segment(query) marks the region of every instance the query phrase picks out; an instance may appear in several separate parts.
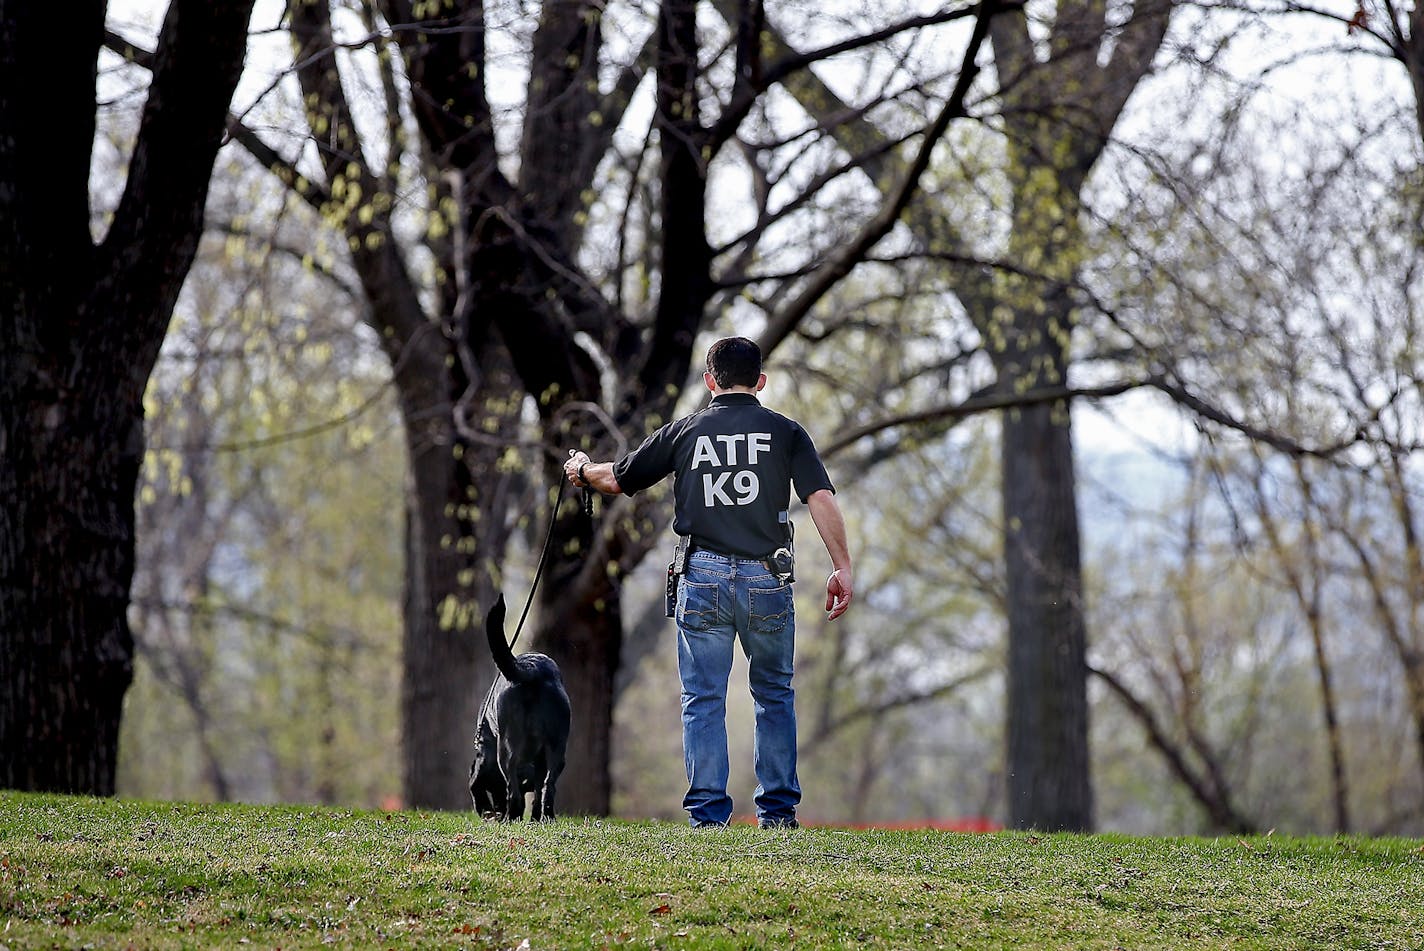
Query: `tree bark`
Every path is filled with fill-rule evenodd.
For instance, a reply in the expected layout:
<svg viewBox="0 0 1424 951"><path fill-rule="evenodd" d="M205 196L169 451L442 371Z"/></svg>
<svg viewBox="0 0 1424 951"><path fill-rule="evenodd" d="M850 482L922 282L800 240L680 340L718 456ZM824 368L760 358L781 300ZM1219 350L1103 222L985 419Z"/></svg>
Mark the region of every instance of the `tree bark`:
<svg viewBox="0 0 1424 951"><path fill-rule="evenodd" d="M451 541L457 536L454 521L447 513L459 490L450 458L455 440L423 445L408 437L406 565L401 693L402 781L406 805L416 808L469 809L468 771L481 688L491 678L488 652L481 632L464 623L453 623L448 600L460 590L460 575L467 560Z"/></svg>
<svg viewBox="0 0 1424 951"><path fill-rule="evenodd" d="M113 794L121 704L132 677L133 640L124 615L134 566L133 494L142 453L141 416L137 406L115 402L107 380L96 374L62 401L45 392L44 381L62 375L67 367L35 366L7 386L18 399L7 402L0 439L6 448L1 487L5 501L0 518L0 785L11 788L106 795ZM90 433L108 434L101 442Z"/></svg>
<svg viewBox="0 0 1424 951"><path fill-rule="evenodd" d="M1006 410L1001 425L1002 494L1009 635L1008 643L1007 772L1009 825L1046 831L1091 829L1093 804L1088 747L1086 640L1080 559L1080 542L1069 403L1063 401ZM1061 383L1067 357L1059 347L1040 345L1009 351L1023 360L1000 359L999 380L1031 389L1049 383L1043 376L1055 375ZM1032 372L1033 367L1052 367L1048 373Z"/></svg>
<svg viewBox="0 0 1424 951"><path fill-rule="evenodd" d="M88 177L95 123L97 55L103 39L104 4L91 2L69 12L58 43L52 12L36 4L0 2L0 575L0 787L112 795L122 700L131 681L134 644L126 616L134 565L134 493L144 450L142 398L184 278L196 251L213 160L221 142L227 107L242 68L251 1L175 0L169 9L154 62L154 73L122 199L104 241L96 247L90 235Z"/></svg>

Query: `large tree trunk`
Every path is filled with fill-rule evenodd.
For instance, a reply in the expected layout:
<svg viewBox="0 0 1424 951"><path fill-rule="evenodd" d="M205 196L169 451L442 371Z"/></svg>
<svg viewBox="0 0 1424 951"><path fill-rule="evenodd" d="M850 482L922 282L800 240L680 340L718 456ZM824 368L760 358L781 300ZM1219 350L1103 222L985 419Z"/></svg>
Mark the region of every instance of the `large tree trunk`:
<svg viewBox="0 0 1424 951"><path fill-rule="evenodd" d="M517 437L519 401L507 399L515 383L503 353L483 351L488 328L473 326L470 311L478 296L470 291L463 301L454 278L439 283L431 314L426 312L391 223L389 197L399 188L389 169L369 167L340 76L330 6L325 0L289 0L292 30L313 140L321 143L325 183L302 194L321 213L332 216L341 183L351 180L368 203L334 215L353 246L352 261L371 309L365 319L377 332L392 368L406 436L406 572L403 608L401 715L403 793L407 806L455 810L471 808L468 780L478 706L494 674L482 627L483 612L492 603L495 584L491 568L502 563L508 532L505 515L510 477L497 464L505 446ZM455 152L492 168L493 147L460 123L456 131L440 104L451 98L444 87L438 96L418 97L415 105L437 155L423 155L437 200L456 201L457 192L436 166ZM441 82L467 83L466 64L482 61L479 5L465 4L466 28L413 42L407 63L418 84L432 69ZM431 238L427 246L445 273L455 272L457 247L449 238ZM281 161L250 134L244 144L280 171ZM400 116L390 113L387 146L401 147ZM412 22L415 10L401 1L389 11L395 22ZM464 419L479 440L461 433L456 417ZM480 244L471 240L466 250L477 253Z"/></svg>
<svg viewBox="0 0 1424 951"><path fill-rule="evenodd" d="M1048 830L1085 830L1091 828L1093 808L1088 757L1088 717L1086 691L1086 641L1079 556L1080 548L1069 412L1066 402L1007 411L1002 422L1003 508L1009 616L1008 713L1008 801L1010 826Z"/></svg>
<svg viewBox="0 0 1424 951"><path fill-rule="evenodd" d="M114 789L120 707L132 677L133 642L126 615L134 564L134 490L143 455L142 396L198 242L213 159L221 142L225 113L242 66L251 1L174 0L153 61L154 74L121 201L102 245L94 246L89 221L89 166L95 125L97 57L104 29L104 4L86 4L58 27L50 10L37 4L0 3L0 567L0 786L109 795Z"/></svg>
<svg viewBox="0 0 1424 951"><path fill-rule="evenodd" d="M1408 12L1408 27L1406 31L1401 23L1396 34L1400 40L1396 53L1405 65L1412 85L1418 135L1424 140L1424 5L1416 2ZM1358 9L1363 12L1366 8L1362 6Z"/></svg>
<svg viewBox="0 0 1424 951"><path fill-rule="evenodd" d="M111 795L114 788L121 703L132 678L133 640L125 617L134 563L134 492L142 451L140 406L116 400L110 374L96 372L63 398L48 383L65 375L65 367L33 365L5 387L9 399L0 424L0 456L0 633L0 787ZM95 353L96 369L107 362Z"/></svg>
<svg viewBox="0 0 1424 951"><path fill-rule="evenodd" d="M468 770L473 751L474 724L483 690L489 686L493 669L482 631L472 623L472 612L457 613L453 609L463 570L469 560L452 541L457 536L455 520L448 515L459 488L450 459L452 443L420 446L408 438L410 456L407 497L406 578L402 678L403 789L409 806L448 809L469 809ZM473 601L489 604L488 594Z"/></svg>

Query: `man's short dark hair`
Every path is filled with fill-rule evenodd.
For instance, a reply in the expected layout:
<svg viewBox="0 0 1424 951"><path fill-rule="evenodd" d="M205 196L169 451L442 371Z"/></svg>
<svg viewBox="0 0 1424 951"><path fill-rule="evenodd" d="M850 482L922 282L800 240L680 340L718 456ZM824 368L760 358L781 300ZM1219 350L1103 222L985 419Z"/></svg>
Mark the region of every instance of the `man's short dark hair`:
<svg viewBox="0 0 1424 951"><path fill-rule="evenodd" d="M713 343L707 352L706 367L719 388L725 389L735 386L757 386L762 370L762 356L758 345L750 339L738 336L721 338Z"/></svg>

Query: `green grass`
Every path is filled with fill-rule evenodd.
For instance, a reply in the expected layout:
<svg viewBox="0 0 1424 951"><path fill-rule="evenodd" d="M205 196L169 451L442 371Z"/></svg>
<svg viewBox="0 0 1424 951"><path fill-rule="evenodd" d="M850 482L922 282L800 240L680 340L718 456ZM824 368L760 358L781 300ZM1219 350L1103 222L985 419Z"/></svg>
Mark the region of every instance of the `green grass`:
<svg viewBox="0 0 1424 951"><path fill-rule="evenodd" d="M568 819L542 825L485 823L465 814L352 812L311 808L173 804L0 793L0 948L284 948L339 946L382 948L836 948L1025 947L1050 948L1424 948L1424 851L1416 839L1228 837L1213 839L831 830L763 832L747 826L697 833L681 825Z"/></svg>

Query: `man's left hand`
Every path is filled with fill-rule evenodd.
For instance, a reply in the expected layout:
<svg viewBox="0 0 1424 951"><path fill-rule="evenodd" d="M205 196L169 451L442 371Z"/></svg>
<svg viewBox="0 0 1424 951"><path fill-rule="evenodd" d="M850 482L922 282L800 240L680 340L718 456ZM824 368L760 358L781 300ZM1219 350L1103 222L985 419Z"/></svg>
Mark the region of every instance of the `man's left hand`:
<svg viewBox="0 0 1424 951"><path fill-rule="evenodd" d="M827 595L825 608L828 613L827 620L834 620L843 614L849 606L853 594L851 573L849 569L840 569L832 572L827 581Z"/></svg>

